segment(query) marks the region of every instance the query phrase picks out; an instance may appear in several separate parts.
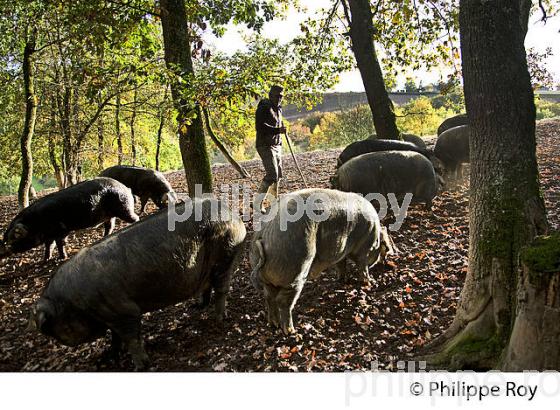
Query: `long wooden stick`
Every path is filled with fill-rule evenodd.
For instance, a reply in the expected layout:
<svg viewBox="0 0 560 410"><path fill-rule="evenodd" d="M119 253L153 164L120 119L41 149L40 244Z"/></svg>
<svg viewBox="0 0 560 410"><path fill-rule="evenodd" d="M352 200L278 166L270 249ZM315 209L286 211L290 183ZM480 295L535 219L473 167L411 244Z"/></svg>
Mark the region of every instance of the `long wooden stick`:
<svg viewBox="0 0 560 410"><path fill-rule="evenodd" d="M250 178L250 174L234 159L221 142L216 135L211 127L209 114L207 108L203 108L203 113L204 117L210 137L215 144L222 153L230 163L240 174L244 178Z"/></svg>
<svg viewBox="0 0 560 410"><path fill-rule="evenodd" d="M305 188L308 188L305 178L300 168L296 158L293 151L291 144L290 139L287 132L286 131L285 135L288 146L292 157L295 163L297 169L302 179Z"/></svg>

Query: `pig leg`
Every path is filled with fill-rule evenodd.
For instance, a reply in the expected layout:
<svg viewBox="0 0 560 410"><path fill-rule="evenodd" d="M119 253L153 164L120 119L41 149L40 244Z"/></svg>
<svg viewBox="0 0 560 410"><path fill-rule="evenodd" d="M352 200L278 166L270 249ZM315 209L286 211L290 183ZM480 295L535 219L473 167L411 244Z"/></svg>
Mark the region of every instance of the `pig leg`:
<svg viewBox="0 0 560 410"><path fill-rule="evenodd" d="M198 310L202 310L206 309L209 305L210 304L212 288L208 287L207 289L203 291L198 300L192 307L193 307Z"/></svg>
<svg viewBox="0 0 560 410"><path fill-rule="evenodd" d="M460 164L454 164L453 171L454 187L456 190L460 182L459 178Z"/></svg>
<svg viewBox="0 0 560 410"><path fill-rule="evenodd" d="M45 262L49 260L52 256L52 254L54 246L54 241L49 241L51 242L46 241L48 242L45 242L45 249L44 260Z"/></svg>
<svg viewBox="0 0 560 410"><path fill-rule="evenodd" d="M148 201L149 197L143 196L140 198L141 202L140 214L143 214L145 212L145 208Z"/></svg>
<svg viewBox="0 0 560 410"><path fill-rule="evenodd" d="M294 306L299 297L304 283L297 283L294 288L284 288L279 291L276 298L280 319L280 325L284 334L288 335L295 332L292 315Z"/></svg>
<svg viewBox="0 0 560 410"><path fill-rule="evenodd" d="M100 362L114 361L118 359L122 350L122 341L115 331L111 330L111 342L110 347L103 352L100 358Z"/></svg>
<svg viewBox="0 0 560 410"><path fill-rule="evenodd" d="M64 238L58 238L56 239L56 243L59 255L59 258L62 259L62 260L67 258L67 254L64 247L65 247L66 243L66 237L62 237Z"/></svg>
<svg viewBox="0 0 560 410"><path fill-rule="evenodd" d="M222 263L215 266L211 276L211 291L213 288L215 300L214 302L216 319L220 323L226 316L226 300L230 287L231 278L237 267L241 257L242 257L241 248L237 248L236 250L232 250ZM208 297L211 296L209 292Z"/></svg>
<svg viewBox="0 0 560 410"><path fill-rule="evenodd" d="M343 259L336 264L336 270L338 273L338 279L341 284L347 284L348 282L347 269L347 263L346 259Z"/></svg>
<svg viewBox="0 0 560 410"><path fill-rule="evenodd" d="M105 222L104 223L104 236L107 236L111 234L115 226L115 224L116 218L112 218Z"/></svg>
<svg viewBox="0 0 560 410"><path fill-rule="evenodd" d="M276 298L278 294L278 290L271 286L267 285L263 285L265 304L267 310L267 314L268 324L275 328L279 327L280 323L278 306L276 302Z"/></svg>
<svg viewBox="0 0 560 410"><path fill-rule="evenodd" d="M122 350L122 341L121 339L116 332L111 331L111 344L109 350L109 357L112 358L118 358L120 353Z"/></svg>
<svg viewBox="0 0 560 410"><path fill-rule="evenodd" d="M144 349L143 341L140 334L141 320L141 316L130 316L127 318L119 321L118 323L111 327L111 331L116 333L117 337L121 340L125 348L130 354L134 363L136 370L143 370L148 367L150 361L148 356Z"/></svg>
<svg viewBox="0 0 560 410"><path fill-rule="evenodd" d="M363 284L369 284L372 278L369 276L368 259L368 250L364 249L359 255L355 255L353 259L355 263L359 273L359 278ZM368 248L367 246L364 248Z"/></svg>

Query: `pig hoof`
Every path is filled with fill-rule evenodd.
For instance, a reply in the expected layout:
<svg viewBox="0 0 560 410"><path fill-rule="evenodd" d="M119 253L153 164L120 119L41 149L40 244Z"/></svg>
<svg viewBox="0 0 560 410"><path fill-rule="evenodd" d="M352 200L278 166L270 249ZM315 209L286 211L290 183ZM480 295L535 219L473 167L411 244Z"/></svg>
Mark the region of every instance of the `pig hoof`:
<svg viewBox="0 0 560 410"><path fill-rule="evenodd" d="M198 312L201 312L205 310L209 306L202 303L198 302L193 304L189 307Z"/></svg>
<svg viewBox="0 0 560 410"><path fill-rule="evenodd" d="M144 357L139 357L133 358L134 368L135 366L135 371L140 372L148 370L150 365L150 361L148 357L146 356Z"/></svg>
<svg viewBox="0 0 560 410"><path fill-rule="evenodd" d="M215 319L216 323L219 325L223 325L224 323L224 319L227 319L227 315L224 311L224 313L218 314L216 314Z"/></svg>

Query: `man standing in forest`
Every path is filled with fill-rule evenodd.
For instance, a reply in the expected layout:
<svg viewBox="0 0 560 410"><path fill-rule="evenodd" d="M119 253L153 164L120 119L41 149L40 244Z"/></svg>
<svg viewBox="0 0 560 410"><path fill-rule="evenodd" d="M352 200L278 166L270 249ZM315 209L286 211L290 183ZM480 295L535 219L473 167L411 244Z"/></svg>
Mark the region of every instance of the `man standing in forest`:
<svg viewBox="0 0 560 410"><path fill-rule="evenodd" d="M265 171L265 174L254 202L254 209L259 209L262 213L266 212L263 203L269 192L276 199L278 196L278 187L279 181L282 176L282 165L281 161L282 149L282 141L281 134L285 133L286 129L283 125L281 104L283 96L283 87L274 84L269 91L269 98L260 101L257 108L255 121L256 125L256 149L262 160Z"/></svg>

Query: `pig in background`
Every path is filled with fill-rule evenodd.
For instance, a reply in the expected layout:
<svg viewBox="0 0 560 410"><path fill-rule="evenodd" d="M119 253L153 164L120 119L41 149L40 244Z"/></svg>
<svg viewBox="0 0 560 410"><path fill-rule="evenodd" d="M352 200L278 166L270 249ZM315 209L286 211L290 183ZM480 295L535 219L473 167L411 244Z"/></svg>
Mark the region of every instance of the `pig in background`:
<svg viewBox="0 0 560 410"><path fill-rule="evenodd" d="M334 188L342 191L359 193L364 196L374 193L380 194L386 197L389 193L393 193L398 200L403 200L406 194L412 193L412 203L425 203L430 210L432 199L437 195L439 179L430 160L417 152L405 151L385 151L365 154L356 157L347 162L339 168L331 179L331 183Z"/></svg>
<svg viewBox="0 0 560 410"><path fill-rule="evenodd" d="M268 316L268 322L275 327L280 327L285 334L294 333L292 312L308 277L315 278L322 272L335 265L342 282L347 282L346 262L349 258L356 264L360 277L364 281L369 281L369 267L384 259L385 255L393 252L392 242L384 229L383 233L376 211L368 201L356 194L324 189L306 189L283 195L270 212L276 212L274 218L265 224L260 231L256 231L253 238L250 253L250 260L252 268L251 280L256 289L263 292ZM282 224L280 220L283 210L294 216L298 207L311 198L316 198L325 220L312 219L307 211L298 220L288 223L285 230L281 229Z"/></svg>
<svg viewBox="0 0 560 410"><path fill-rule="evenodd" d="M35 201L16 215L5 231L3 241L0 247L0 258L29 250L43 244L45 245L45 261L52 257L52 249L55 242L58 248L59 255L63 260L67 256L64 247L67 235L73 231L96 226L104 223L104 235L109 235L114 228L115 218L119 218L126 222L136 222L139 218L134 211L134 199L130 190L119 182L109 178L94 178L45 196Z"/></svg>
<svg viewBox="0 0 560 410"><path fill-rule="evenodd" d="M463 177L463 168L462 163L470 163L470 153L469 140L470 130L468 125L464 125L445 130L437 139L434 149L434 155L442 163L444 171L446 182L452 183L460 181Z"/></svg>
<svg viewBox="0 0 560 410"><path fill-rule="evenodd" d="M374 152L391 151L410 151L419 153L427 158L431 158L431 154L427 149L418 147L418 146L411 142L396 140L370 139L357 141L348 145L340 154L337 161L337 167L341 166L345 163L354 158L361 155Z"/></svg>
<svg viewBox="0 0 560 410"><path fill-rule="evenodd" d="M442 122L438 128L437 133L438 136L449 129L460 126L467 125L469 124L467 115L465 114L461 114L448 118Z"/></svg>
<svg viewBox="0 0 560 410"><path fill-rule="evenodd" d="M48 284L32 313L30 323L44 334L55 338L64 345L75 346L104 336L107 329L111 329L112 341L111 352L117 354L122 345L130 353L137 369L144 369L149 362L141 336L141 322L142 314L184 301L201 294L205 305L209 304L212 291L215 295L215 313L218 320L222 320L225 314L226 298L230 285L230 280L239 260L246 232L243 222L216 199L196 199L188 203L200 207L202 218L196 222L194 214L183 222L176 223L174 232L169 230L167 212L156 213L82 250L58 268ZM187 203L176 206L177 213L182 214ZM212 209L217 209L221 218L211 218Z"/></svg>
<svg viewBox="0 0 560 410"><path fill-rule="evenodd" d="M169 200L176 202L176 197L172 187L161 172L150 169L133 166L118 165L106 169L101 172L100 176L112 178L124 184L132 190L133 195L138 196L141 202L140 214L144 213L147 202L151 199L159 209L167 207Z"/></svg>

